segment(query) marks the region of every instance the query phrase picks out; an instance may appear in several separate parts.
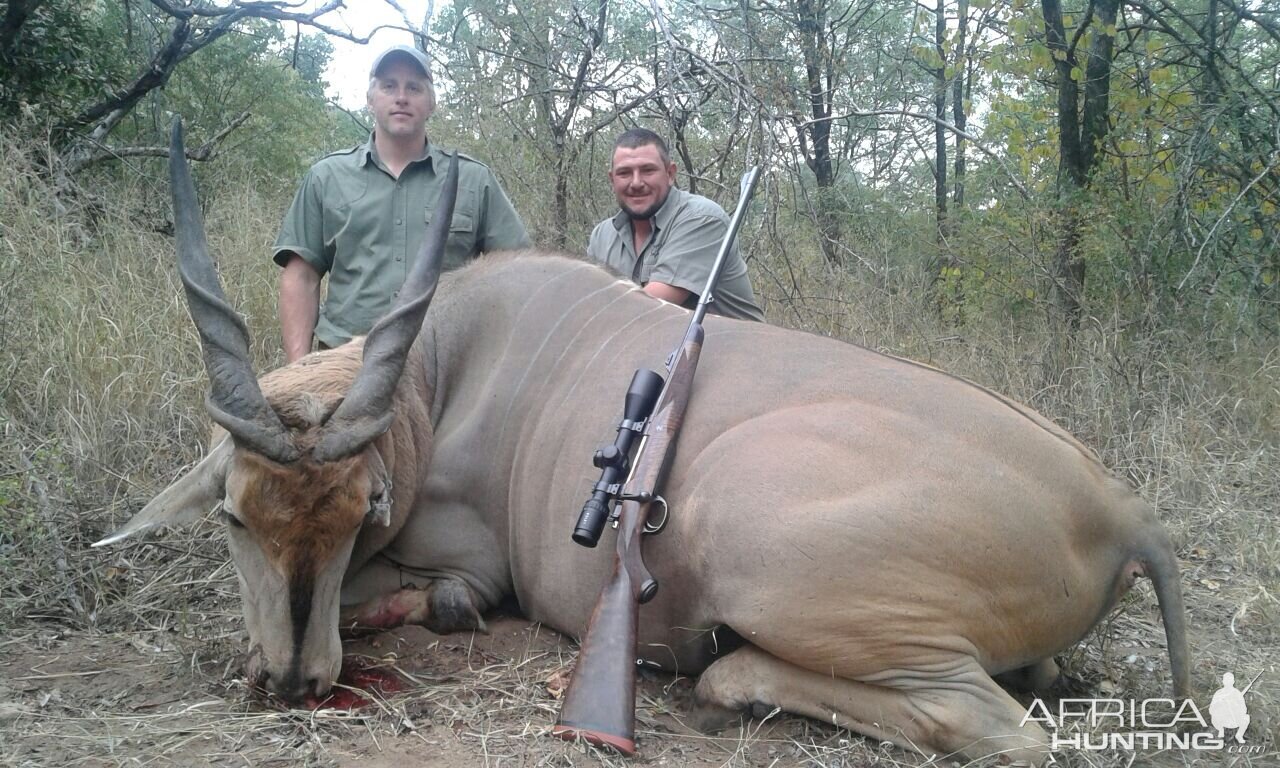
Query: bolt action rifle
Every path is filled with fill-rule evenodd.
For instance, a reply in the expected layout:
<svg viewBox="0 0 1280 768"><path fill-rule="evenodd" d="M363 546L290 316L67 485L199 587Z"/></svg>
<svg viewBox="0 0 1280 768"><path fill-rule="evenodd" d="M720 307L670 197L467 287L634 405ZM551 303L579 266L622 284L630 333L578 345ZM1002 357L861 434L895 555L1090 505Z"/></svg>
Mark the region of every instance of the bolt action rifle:
<svg viewBox="0 0 1280 768"><path fill-rule="evenodd" d="M666 360L667 378L649 369L636 370L624 401L624 412L614 443L596 452L592 463L603 471L578 519L571 538L586 547L595 547L607 522L617 529L617 554L613 573L597 600L553 734L566 739L582 738L598 746L609 746L628 756L635 753L634 720L638 608L656 595L659 585L642 560L641 535L660 532L670 514L665 501L659 494L674 458L677 436L687 408L704 336L702 322L719 276L757 182L759 169L755 166L742 178L740 200L681 344ZM630 450L636 436L642 436L633 461ZM649 520L655 505L662 508L657 521Z"/></svg>

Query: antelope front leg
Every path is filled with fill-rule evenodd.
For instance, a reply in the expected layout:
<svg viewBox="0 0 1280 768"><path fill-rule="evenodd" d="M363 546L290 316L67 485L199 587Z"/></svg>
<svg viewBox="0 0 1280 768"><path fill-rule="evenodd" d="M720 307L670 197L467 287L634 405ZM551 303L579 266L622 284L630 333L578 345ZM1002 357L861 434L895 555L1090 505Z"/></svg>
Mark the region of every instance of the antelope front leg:
<svg viewBox="0 0 1280 768"><path fill-rule="evenodd" d="M387 588L379 596L344 605L340 617L340 627L348 636L410 624L421 625L439 634L471 630L486 631L480 598L462 581L447 577L424 579L424 586L399 587L398 574L396 586Z"/></svg>

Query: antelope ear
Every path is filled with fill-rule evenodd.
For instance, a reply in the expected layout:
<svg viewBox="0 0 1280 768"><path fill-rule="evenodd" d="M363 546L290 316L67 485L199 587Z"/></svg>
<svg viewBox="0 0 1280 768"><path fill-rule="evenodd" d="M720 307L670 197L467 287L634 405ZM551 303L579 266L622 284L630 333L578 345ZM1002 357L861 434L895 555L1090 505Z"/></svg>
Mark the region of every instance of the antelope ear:
<svg viewBox="0 0 1280 768"><path fill-rule="evenodd" d="M201 461L190 471L165 489L116 532L90 545L95 548L119 542L134 535L154 528L193 525L224 496L227 469L233 448L231 439L227 436Z"/></svg>

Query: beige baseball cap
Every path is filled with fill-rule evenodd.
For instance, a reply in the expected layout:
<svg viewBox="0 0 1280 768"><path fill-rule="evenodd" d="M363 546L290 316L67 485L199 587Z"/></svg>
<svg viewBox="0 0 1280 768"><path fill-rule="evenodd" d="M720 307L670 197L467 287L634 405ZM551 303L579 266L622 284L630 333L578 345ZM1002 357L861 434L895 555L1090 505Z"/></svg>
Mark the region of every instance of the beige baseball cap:
<svg viewBox="0 0 1280 768"><path fill-rule="evenodd" d="M412 45L400 44L386 49L374 59L370 72L370 77L377 77L380 69L389 61L400 58L410 61L420 68L429 81L433 80L428 59L424 53Z"/></svg>

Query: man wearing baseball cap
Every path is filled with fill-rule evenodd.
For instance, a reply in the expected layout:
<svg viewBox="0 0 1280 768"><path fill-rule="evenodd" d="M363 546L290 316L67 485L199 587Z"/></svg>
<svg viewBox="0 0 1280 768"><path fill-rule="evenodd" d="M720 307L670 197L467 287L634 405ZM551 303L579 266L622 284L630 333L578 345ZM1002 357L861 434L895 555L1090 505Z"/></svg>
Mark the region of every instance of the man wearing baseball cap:
<svg viewBox="0 0 1280 768"><path fill-rule="evenodd" d="M376 126L367 143L326 156L309 170L286 215L275 245L274 260L283 267L280 283L279 313L287 362L292 362L311 351L313 335L322 347L334 347L368 331L389 308L420 248L447 170L450 154L427 139L426 124L437 104L428 58L414 46L398 45L381 52L373 62L367 99ZM459 189L446 249L444 269L456 268L482 252L529 247L530 240L522 222L489 167L460 153ZM322 307L320 300L320 282L328 275L328 292Z"/></svg>

